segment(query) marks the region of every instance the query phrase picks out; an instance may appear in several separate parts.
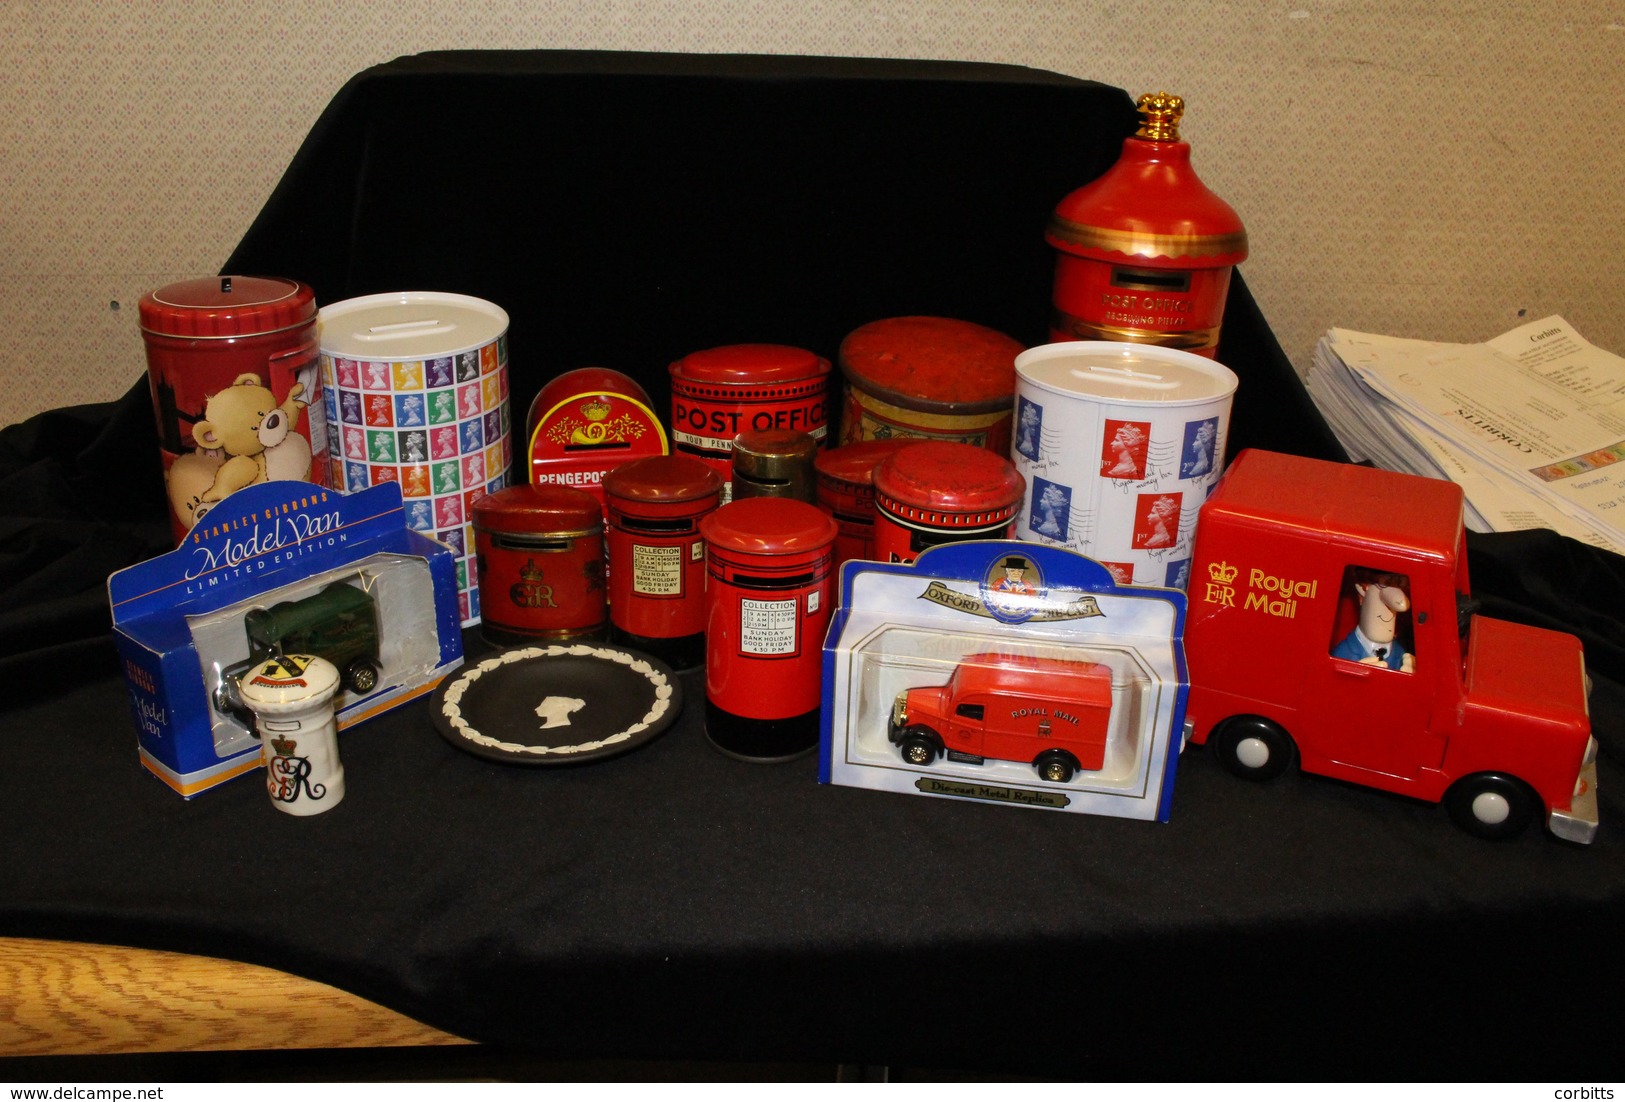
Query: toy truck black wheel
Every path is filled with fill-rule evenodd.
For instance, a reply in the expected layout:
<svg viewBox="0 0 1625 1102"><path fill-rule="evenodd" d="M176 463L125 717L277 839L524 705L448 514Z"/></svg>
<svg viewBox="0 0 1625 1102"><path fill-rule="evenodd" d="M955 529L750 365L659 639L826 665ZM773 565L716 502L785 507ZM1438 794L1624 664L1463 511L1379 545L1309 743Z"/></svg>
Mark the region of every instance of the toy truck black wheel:
<svg viewBox="0 0 1625 1102"><path fill-rule="evenodd" d="M941 753L941 743L936 733L927 727L917 726L904 728L898 741L900 755L907 764L918 766L932 764Z"/></svg>
<svg viewBox="0 0 1625 1102"><path fill-rule="evenodd" d="M349 689L361 696L371 692L377 687L379 679L379 670L376 665L364 659L357 659L346 668L344 682Z"/></svg>
<svg viewBox="0 0 1625 1102"><path fill-rule="evenodd" d="M1070 780L1079 769L1079 765L1073 755L1063 750L1048 750L1041 754L1034 760L1033 765L1039 776L1045 781L1064 783Z"/></svg>
<svg viewBox="0 0 1625 1102"><path fill-rule="evenodd" d="M1248 780L1265 781L1278 777L1290 767L1295 753L1295 745L1289 735L1278 725L1261 716L1233 716L1217 726L1209 740L1221 764L1232 774Z"/></svg>
<svg viewBox="0 0 1625 1102"><path fill-rule="evenodd" d="M1459 827L1476 836L1492 840L1510 839L1520 835L1536 815L1539 805L1535 795L1524 783L1513 777L1497 773L1482 773L1462 778L1447 791L1444 802L1447 811Z"/></svg>

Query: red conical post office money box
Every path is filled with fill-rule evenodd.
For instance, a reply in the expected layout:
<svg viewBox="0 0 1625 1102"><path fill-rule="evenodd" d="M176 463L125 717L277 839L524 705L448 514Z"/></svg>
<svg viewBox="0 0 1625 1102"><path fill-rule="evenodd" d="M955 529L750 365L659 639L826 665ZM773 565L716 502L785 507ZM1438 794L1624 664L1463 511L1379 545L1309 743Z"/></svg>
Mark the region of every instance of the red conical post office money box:
<svg viewBox="0 0 1625 1102"><path fill-rule="evenodd" d="M1190 165L1190 146L1178 138L1184 104L1180 97L1160 92L1139 97L1142 126L1126 140L1119 161L1098 179L1066 196L1052 212L1045 239L1058 250L1050 340L1101 340L1156 344L1214 357L1231 271L1247 254L1246 232L1235 210L1203 184Z"/></svg>

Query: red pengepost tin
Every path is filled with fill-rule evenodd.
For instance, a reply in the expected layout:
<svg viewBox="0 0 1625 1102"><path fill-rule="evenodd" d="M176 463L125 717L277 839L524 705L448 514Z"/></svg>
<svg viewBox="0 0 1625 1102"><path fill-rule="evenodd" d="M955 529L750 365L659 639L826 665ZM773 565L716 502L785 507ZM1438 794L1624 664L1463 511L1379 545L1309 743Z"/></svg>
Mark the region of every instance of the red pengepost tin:
<svg viewBox="0 0 1625 1102"><path fill-rule="evenodd" d="M521 484L479 498L472 507L479 591L482 596L481 633L493 642L602 638L607 621L602 511L592 494L570 487Z"/></svg>
<svg viewBox="0 0 1625 1102"><path fill-rule="evenodd" d="M693 352L670 365L672 404L671 429L675 450L706 462L725 480L724 501L731 499L731 451L734 438L744 432L778 429L809 433L822 448L827 432L831 362L807 350L778 344L737 344Z"/></svg>
<svg viewBox="0 0 1625 1102"><path fill-rule="evenodd" d="M704 660L706 562L704 542L700 534L700 520L719 506L723 479L705 463L685 455L645 457L614 468L602 481L607 507L611 620L614 640L647 652L680 669L697 666Z"/></svg>
<svg viewBox="0 0 1625 1102"><path fill-rule="evenodd" d="M874 474L876 516L873 554L879 562L912 563L924 549L934 545L967 540L1010 538L1014 520L1024 496L1025 480L1008 459L972 445L941 441L928 441L898 451L879 464Z"/></svg>
<svg viewBox="0 0 1625 1102"><path fill-rule="evenodd" d="M325 482L328 446L318 366L317 309L313 289L299 281L274 277L222 276L179 282L149 293L140 300L139 310L174 535L178 543L192 525L227 495L249 484L286 479Z"/></svg>
<svg viewBox="0 0 1625 1102"><path fill-rule="evenodd" d="M834 604L833 546L836 523L818 507L790 498L756 497L727 503L700 522L707 545L706 640L706 731L713 744L729 755L756 761L777 761L801 756L818 745L822 647Z"/></svg>
<svg viewBox="0 0 1625 1102"><path fill-rule="evenodd" d="M913 316L876 320L851 331L843 341L837 358L846 384L840 438L843 444L896 437L946 440L974 444L1004 455L1009 449L1015 386L1014 360L1025 346L1005 334L971 322L941 317Z"/></svg>
<svg viewBox="0 0 1625 1102"><path fill-rule="evenodd" d="M668 454L669 441L644 389L626 374L604 367L584 367L562 373L544 386L532 402L527 417L527 464L532 484L569 486L588 491L603 505L602 478L612 468L638 458Z"/></svg>
<svg viewBox="0 0 1625 1102"><path fill-rule="evenodd" d="M850 559L872 560L875 517L873 478L876 467L898 449L920 443L916 439L900 437L847 444L822 452L815 460L817 503L837 522L838 532L835 544L835 568Z"/></svg>

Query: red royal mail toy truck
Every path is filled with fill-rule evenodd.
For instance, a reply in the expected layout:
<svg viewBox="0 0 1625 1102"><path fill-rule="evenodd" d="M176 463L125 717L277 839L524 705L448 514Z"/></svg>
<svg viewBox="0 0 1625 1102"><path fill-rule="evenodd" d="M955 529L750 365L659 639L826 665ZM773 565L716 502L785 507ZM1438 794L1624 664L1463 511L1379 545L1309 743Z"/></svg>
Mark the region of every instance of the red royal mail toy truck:
<svg viewBox="0 0 1625 1102"><path fill-rule="evenodd" d="M1582 645L1572 636L1475 615L1469 587L1461 489L1452 482L1249 450L1237 458L1201 509L1192 565L1185 638L1190 675L1187 721L1191 742L1210 743L1227 770L1260 781L1281 774L1295 756L1303 770L1447 805L1454 820L1471 833L1490 838L1513 837L1542 808L1552 834L1582 844L1593 840L1597 824L1595 741L1590 735Z"/></svg>
<svg viewBox="0 0 1625 1102"><path fill-rule="evenodd" d="M946 753L950 760L980 765L986 758L1031 762L1042 779L1065 783L1077 772L1096 772L1103 766L1112 701L1111 673L1104 664L1073 660L986 653L969 655L961 660L945 685L910 689L898 694L893 704L888 735L907 763L924 766Z"/></svg>

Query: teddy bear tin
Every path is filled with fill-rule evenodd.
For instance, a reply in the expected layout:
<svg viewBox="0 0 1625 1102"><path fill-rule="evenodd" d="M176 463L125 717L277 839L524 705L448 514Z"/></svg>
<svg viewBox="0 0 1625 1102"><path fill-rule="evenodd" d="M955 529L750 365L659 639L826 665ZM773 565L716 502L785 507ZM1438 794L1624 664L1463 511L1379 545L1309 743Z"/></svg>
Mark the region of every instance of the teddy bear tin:
<svg viewBox="0 0 1625 1102"><path fill-rule="evenodd" d="M317 366L317 309L313 289L295 280L271 277L219 276L170 284L142 297L139 308L172 525L178 544L192 526L229 494L248 485L286 479L305 480L326 469L327 445Z"/></svg>

